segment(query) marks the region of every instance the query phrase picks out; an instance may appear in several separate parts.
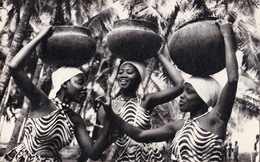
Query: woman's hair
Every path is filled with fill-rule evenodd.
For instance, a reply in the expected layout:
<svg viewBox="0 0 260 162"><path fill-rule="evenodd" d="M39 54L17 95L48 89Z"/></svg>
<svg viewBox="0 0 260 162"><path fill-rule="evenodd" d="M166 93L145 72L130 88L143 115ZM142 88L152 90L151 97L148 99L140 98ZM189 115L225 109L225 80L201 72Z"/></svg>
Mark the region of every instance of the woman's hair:
<svg viewBox="0 0 260 162"><path fill-rule="evenodd" d="M146 74L146 70L144 64L140 62L132 61L126 61L122 63L121 67L126 64L130 64L134 66L137 70L140 76L142 82L145 78Z"/></svg>
<svg viewBox="0 0 260 162"><path fill-rule="evenodd" d="M51 77L52 81L52 88L49 94L49 98L55 98L63 83L64 83L69 80L75 76L79 74L83 74L83 72L77 68L73 67L60 67L60 68L53 72Z"/></svg>
<svg viewBox="0 0 260 162"><path fill-rule="evenodd" d="M208 107L214 107L216 104L220 95L222 89L219 83L213 78L209 76L207 77L201 77L193 76L191 77L184 82L187 83L191 84L194 89L202 100L206 103Z"/></svg>

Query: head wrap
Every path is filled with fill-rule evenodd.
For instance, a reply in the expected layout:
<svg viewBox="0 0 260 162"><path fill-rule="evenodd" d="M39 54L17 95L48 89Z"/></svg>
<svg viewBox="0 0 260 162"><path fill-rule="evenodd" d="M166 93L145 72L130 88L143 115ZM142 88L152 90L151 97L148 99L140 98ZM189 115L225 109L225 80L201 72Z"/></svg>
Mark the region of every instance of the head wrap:
<svg viewBox="0 0 260 162"><path fill-rule="evenodd" d="M60 89L63 83L64 83L75 76L79 74L83 74L83 72L77 68L73 67L60 67L60 68L53 72L51 77L52 81L52 88L49 94L49 98L55 98L57 93Z"/></svg>
<svg viewBox="0 0 260 162"><path fill-rule="evenodd" d="M219 83L213 78L209 76L207 77L199 77L193 76L184 82L191 84L194 89L203 101L210 107L214 107L216 104L221 92L221 88L222 89Z"/></svg>
<svg viewBox="0 0 260 162"><path fill-rule="evenodd" d="M133 61L126 61L120 66L123 66L125 64L130 64L134 66L138 71L142 81L145 79L146 71L144 64L139 62Z"/></svg>

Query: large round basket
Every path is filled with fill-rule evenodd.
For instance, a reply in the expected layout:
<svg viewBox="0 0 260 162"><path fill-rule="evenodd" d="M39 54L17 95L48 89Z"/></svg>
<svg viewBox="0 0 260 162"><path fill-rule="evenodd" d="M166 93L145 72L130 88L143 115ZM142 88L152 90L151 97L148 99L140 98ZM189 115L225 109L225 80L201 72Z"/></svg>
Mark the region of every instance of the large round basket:
<svg viewBox="0 0 260 162"><path fill-rule="evenodd" d="M107 43L108 47L112 54L124 60L141 61L145 60L154 56L158 51L161 45L162 39L157 33L158 33L158 28L157 24L148 21L138 20L131 20L128 19L124 20L120 20L114 23L115 27L115 28L107 34Z"/></svg>
<svg viewBox="0 0 260 162"><path fill-rule="evenodd" d="M68 25L70 26L56 26L54 29L52 36L50 36L47 40L47 41L42 43L43 49L42 47L43 50L39 56L42 60L43 62L47 64L55 67L66 66L80 66L89 61L93 56L96 50L96 43L95 39L91 37L91 33L90 30L84 27L76 26L72 26Z"/></svg>
<svg viewBox="0 0 260 162"><path fill-rule="evenodd" d="M171 58L178 67L180 69L187 73L192 75L201 76L210 75L218 72L225 67L225 59L224 40L221 34L219 29L215 23L215 20L199 20L201 21L190 22L186 24L176 31L171 38L169 45Z"/></svg>

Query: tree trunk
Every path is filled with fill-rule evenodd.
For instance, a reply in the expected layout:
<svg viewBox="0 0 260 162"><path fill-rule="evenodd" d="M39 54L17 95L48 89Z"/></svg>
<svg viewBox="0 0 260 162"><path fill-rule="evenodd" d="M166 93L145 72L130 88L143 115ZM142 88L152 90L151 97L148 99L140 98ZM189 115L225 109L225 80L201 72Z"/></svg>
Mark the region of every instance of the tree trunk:
<svg viewBox="0 0 260 162"><path fill-rule="evenodd" d="M17 119L15 123L15 126L10 140L5 151L5 155L7 153L13 148L17 145L17 142L21 128L23 124L24 118L25 120L28 113L29 107L29 100L26 98L25 98L23 106L23 111L22 115L18 118Z"/></svg>
<svg viewBox="0 0 260 162"><path fill-rule="evenodd" d="M12 42L11 47L11 52L7 57L5 61L5 63L11 62L10 61L17 52L21 49L23 41L26 36L30 18L31 17L31 13L34 2L34 0L26 0L24 4L24 11L18 26ZM0 78L0 102L2 99L4 94L10 79L10 74L9 67L6 65L5 65L2 71Z"/></svg>
<svg viewBox="0 0 260 162"><path fill-rule="evenodd" d="M0 122L1 120L1 119L7 106L7 104L9 97L11 89L12 84L10 83L13 81L10 80L8 85L8 89L5 93L3 97L3 99L0 104L0 109L1 107L0 112Z"/></svg>
<svg viewBox="0 0 260 162"><path fill-rule="evenodd" d="M5 152L6 153L11 150L11 149L17 145L17 142L19 137L20 131L24 131L22 130L21 130L24 120L26 121L27 119L29 110L30 102L27 98L25 98L24 103L22 107L23 111L22 115L16 120L14 129L10 140L8 144L7 148ZM37 85L40 86L41 82L38 81L41 80L41 78L39 77L41 73L40 71L42 70L43 66L42 61L39 59L37 63L37 67L36 68L33 77L32 82ZM22 135L23 137L23 132ZM23 138L22 136L21 138Z"/></svg>
<svg viewBox="0 0 260 162"><path fill-rule="evenodd" d="M116 77L118 72L119 66L121 62L121 59L116 59L114 63L113 70L111 75L107 81L107 86L108 86L107 90L107 94L111 94L112 88L116 79Z"/></svg>

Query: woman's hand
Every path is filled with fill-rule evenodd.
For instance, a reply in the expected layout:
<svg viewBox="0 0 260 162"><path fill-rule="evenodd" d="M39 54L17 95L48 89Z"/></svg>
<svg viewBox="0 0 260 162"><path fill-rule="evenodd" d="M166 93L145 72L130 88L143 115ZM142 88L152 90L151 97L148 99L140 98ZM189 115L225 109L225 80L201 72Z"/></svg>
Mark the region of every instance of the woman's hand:
<svg viewBox="0 0 260 162"><path fill-rule="evenodd" d="M232 27L234 20L234 16L227 16L226 18L222 19L220 19L216 20L216 24L219 28L223 37L230 35L234 35L234 33ZM233 18L228 18L231 17Z"/></svg>
<svg viewBox="0 0 260 162"><path fill-rule="evenodd" d="M111 114L113 111L111 107L111 97L108 95L104 96L100 96L95 99L94 103L94 107L98 109L101 107L99 106L103 106L103 107L106 113Z"/></svg>
<svg viewBox="0 0 260 162"><path fill-rule="evenodd" d="M222 34L222 35L226 33L231 33L232 25L232 23L227 21L228 20L223 19L219 19L215 21L217 22L216 23L220 30Z"/></svg>
<svg viewBox="0 0 260 162"><path fill-rule="evenodd" d="M52 34L52 26L44 26L36 37L32 40L17 53L7 65L11 68L14 69L23 69L22 67L25 60L29 58L29 57L32 53L32 52L35 48L42 40L47 38L48 37Z"/></svg>
<svg viewBox="0 0 260 162"><path fill-rule="evenodd" d="M110 131L109 135L110 134L109 138L110 142L113 142L117 140L122 134L122 132L117 125L113 124L111 127Z"/></svg>

